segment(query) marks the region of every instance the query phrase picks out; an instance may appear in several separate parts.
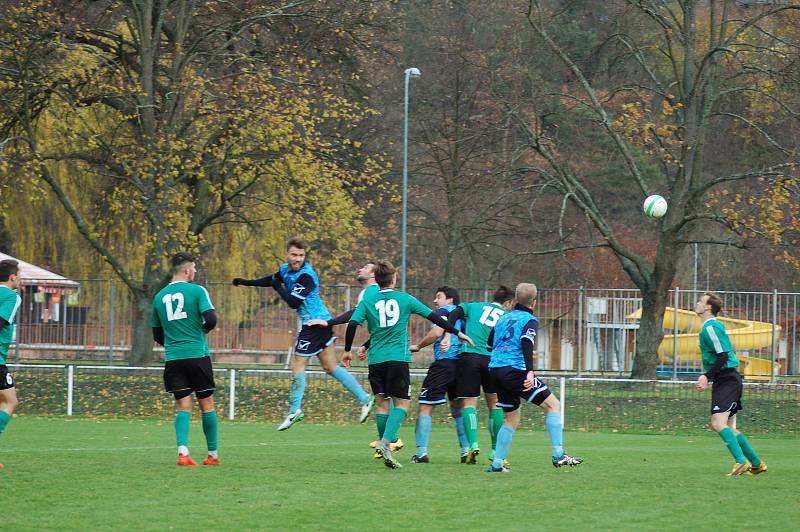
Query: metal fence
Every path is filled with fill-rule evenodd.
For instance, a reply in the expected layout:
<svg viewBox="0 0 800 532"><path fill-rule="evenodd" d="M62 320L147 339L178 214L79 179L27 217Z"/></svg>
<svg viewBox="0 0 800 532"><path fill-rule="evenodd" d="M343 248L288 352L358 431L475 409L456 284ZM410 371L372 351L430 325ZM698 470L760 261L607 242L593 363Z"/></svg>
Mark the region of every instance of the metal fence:
<svg viewBox="0 0 800 532"><path fill-rule="evenodd" d="M694 381L610 379L568 377L543 377L554 393L562 399L565 426L568 430L658 433L695 433L707 430L710 411L710 393L696 391ZM11 364L20 403L18 414L125 417L129 416L170 417L174 412L174 402L171 395L163 392L162 367L119 367L66 365L29 365ZM290 374L287 370L215 369L217 391L215 399L218 412L228 419L257 420L277 423L286 415L291 384ZM743 402L745 407L738 420L739 427L750 433L800 434L800 384L746 383ZM358 418L360 407L352 396L335 380L318 371L310 371L303 407L310 422L333 424L353 423ZM538 408L524 406L522 411L524 427L542 428L543 416ZM434 419L438 423L452 423L448 407L436 408ZM418 394L425 373L415 372L412 377L413 397ZM412 431L416 413L413 407L404 431ZM483 426L486 426L486 408L479 408ZM356 377L366 386L366 373L356 373Z"/></svg>
<svg viewBox="0 0 800 532"><path fill-rule="evenodd" d="M117 282L109 280L79 280L79 287L40 287L32 280L21 290L22 304L19 312L18 343L12 347L11 360L23 361L41 358L74 360L125 361L133 330L133 306L129 292ZM579 376L595 372L624 375L632 370L638 324L634 316L642 303L637 289L584 289L566 290L541 288L535 312L542 321L537 343L536 369L574 372ZM208 282L207 286L219 314L219 325L208 338L217 361L230 363L287 364L299 325L296 315L271 289L234 287L227 282ZM725 317L740 321L761 331L751 335L745 349L739 347L737 354L744 357L743 373L749 378L778 381L781 375L800 374L800 335L798 331L800 293L774 292L720 292L725 302ZM699 371L699 355L694 352L698 330L675 319L666 325L664 342L659 353L659 375L675 379ZM323 298L333 314L337 314L354 306L360 287L337 285L322 287ZM690 311L703 292L674 289L668 294L673 307ZM462 301L488 300L492 294L489 289L460 289ZM413 319L410 324L411 341L422 339L430 325L426 320ZM433 288L413 288L408 291L432 306ZM415 359L414 367L426 367L431 360L429 352ZM364 339L366 334L362 327L356 341Z"/></svg>

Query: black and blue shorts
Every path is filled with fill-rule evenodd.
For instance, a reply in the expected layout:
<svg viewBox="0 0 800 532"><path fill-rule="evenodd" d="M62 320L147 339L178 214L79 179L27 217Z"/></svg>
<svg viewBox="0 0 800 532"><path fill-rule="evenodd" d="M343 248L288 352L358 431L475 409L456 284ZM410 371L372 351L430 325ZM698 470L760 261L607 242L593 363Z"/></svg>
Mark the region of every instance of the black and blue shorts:
<svg viewBox="0 0 800 532"><path fill-rule="evenodd" d="M295 355L308 357L317 355L327 347L333 344L337 338L333 335L333 331L332 327L315 327L303 325L299 333L295 347Z"/></svg>
<svg viewBox="0 0 800 532"><path fill-rule="evenodd" d="M8 367L3 363L0 367L0 390L12 389L16 387L12 376L8 371Z"/></svg>
<svg viewBox="0 0 800 532"><path fill-rule="evenodd" d="M213 395L215 387L212 364L209 356L181 359L166 361L163 376L166 391L173 394L176 400L181 399L195 393L197 398L202 399Z"/></svg>
<svg viewBox="0 0 800 532"><path fill-rule="evenodd" d="M496 393L489 372L488 365L490 360L490 356L471 353L460 353L458 360L456 378L456 385L458 398L476 398L480 397L481 387L485 394L492 394Z"/></svg>
<svg viewBox="0 0 800 532"><path fill-rule="evenodd" d="M538 406L551 395L550 388L537 377L534 377L533 386L531 390L524 391L524 382L526 378L527 372L513 367L490 368L491 377L498 395L497 406L501 407L504 412L512 412L516 410L520 407L521 399L534 404Z"/></svg>
<svg viewBox="0 0 800 532"><path fill-rule="evenodd" d="M738 371L734 368L730 368L723 371L716 376L712 384L712 398L711 415L727 412L732 416L743 408L742 400L743 384L743 380Z"/></svg>
<svg viewBox="0 0 800 532"><path fill-rule="evenodd" d="M368 365L368 378L374 395L379 395L384 398L410 399L410 378L409 363L401 361L387 361Z"/></svg>
<svg viewBox="0 0 800 532"><path fill-rule="evenodd" d="M445 403L447 399L454 400L458 397L456 386L457 359L449 358L443 359L435 360L430 366L420 391L418 402L421 404L427 404L436 405Z"/></svg>

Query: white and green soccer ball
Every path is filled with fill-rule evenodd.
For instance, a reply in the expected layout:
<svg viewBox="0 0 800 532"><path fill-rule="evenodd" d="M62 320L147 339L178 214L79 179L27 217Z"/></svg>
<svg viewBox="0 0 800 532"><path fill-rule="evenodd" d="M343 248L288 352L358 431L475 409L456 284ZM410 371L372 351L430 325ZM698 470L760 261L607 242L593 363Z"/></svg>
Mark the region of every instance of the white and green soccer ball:
<svg viewBox="0 0 800 532"><path fill-rule="evenodd" d="M650 195L644 200L643 207L644 213L651 218L660 218L664 216L667 211L668 207L667 201L661 195Z"/></svg>

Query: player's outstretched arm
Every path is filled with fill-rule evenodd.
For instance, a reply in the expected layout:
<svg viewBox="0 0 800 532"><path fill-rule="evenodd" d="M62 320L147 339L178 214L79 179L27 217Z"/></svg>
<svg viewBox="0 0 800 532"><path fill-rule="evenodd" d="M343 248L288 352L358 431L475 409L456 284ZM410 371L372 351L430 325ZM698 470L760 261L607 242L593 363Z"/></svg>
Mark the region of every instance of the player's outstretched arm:
<svg viewBox="0 0 800 532"><path fill-rule="evenodd" d="M411 352L416 352L434 343L443 333L443 329L437 326L433 326L429 331L423 339L417 344L411 346Z"/></svg>
<svg viewBox="0 0 800 532"><path fill-rule="evenodd" d="M232 280L232 284L235 286L244 286L267 287L273 287L282 284L279 273L277 271L276 273L257 279L250 280L237 277Z"/></svg>
<svg viewBox="0 0 800 532"><path fill-rule="evenodd" d="M474 341L470 337L459 331L448 321L432 312L426 318L438 327L451 334L455 334L463 341L468 343L472 346L474 346Z"/></svg>
<svg viewBox="0 0 800 532"><path fill-rule="evenodd" d="M330 327L335 325L339 325L344 324L349 322L355 311L355 307L336 317L329 320L323 320L319 319L309 320L308 324L309 326Z"/></svg>

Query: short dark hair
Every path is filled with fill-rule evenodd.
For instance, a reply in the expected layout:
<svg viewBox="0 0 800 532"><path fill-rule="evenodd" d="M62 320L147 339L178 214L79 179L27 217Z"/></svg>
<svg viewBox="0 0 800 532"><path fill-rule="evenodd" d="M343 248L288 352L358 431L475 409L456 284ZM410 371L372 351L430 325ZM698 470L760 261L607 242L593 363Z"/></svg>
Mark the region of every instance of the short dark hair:
<svg viewBox="0 0 800 532"><path fill-rule="evenodd" d="M18 261L11 259L6 259L1 261L0 262L0 282L5 282L9 280L11 275L19 275L19 265Z"/></svg>
<svg viewBox="0 0 800 532"><path fill-rule="evenodd" d="M180 269L184 264L197 262L196 256L186 252L177 252L171 259L171 265L173 273L174 274L178 273Z"/></svg>
<svg viewBox="0 0 800 532"><path fill-rule="evenodd" d="M391 285L397 269L388 261L379 261L375 263L375 279L380 288L386 288Z"/></svg>
<svg viewBox="0 0 800 532"><path fill-rule="evenodd" d="M493 302L499 303L501 304L514 299L515 295L513 291L504 285L500 285L495 291L493 295Z"/></svg>
<svg viewBox="0 0 800 532"><path fill-rule="evenodd" d="M717 316L721 310L723 302L720 296L711 292L707 292L703 295L708 296L707 302L711 307L712 312L714 316Z"/></svg>
<svg viewBox="0 0 800 532"><path fill-rule="evenodd" d="M306 246L305 242L298 238L293 238L288 241L288 242L286 247L287 251L292 247L305 250Z"/></svg>
<svg viewBox="0 0 800 532"><path fill-rule="evenodd" d="M445 297L453 300L453 304L458 305L460 302L460 297L458 291L454 288L446 285L438 288L436 290L437 293L440 292L444 293Z"/></svg>

